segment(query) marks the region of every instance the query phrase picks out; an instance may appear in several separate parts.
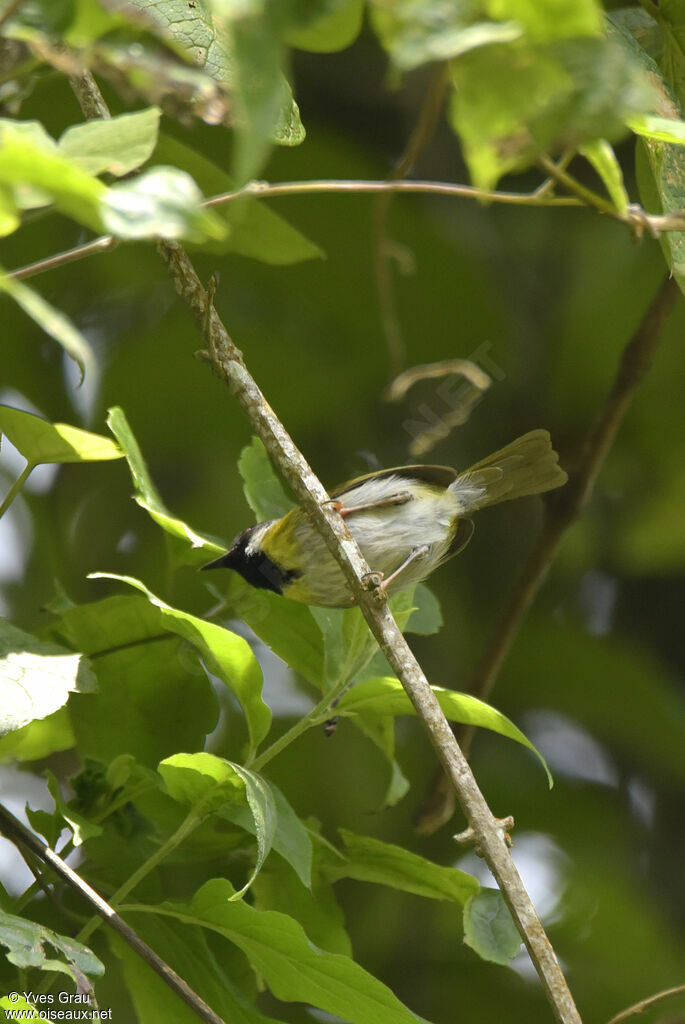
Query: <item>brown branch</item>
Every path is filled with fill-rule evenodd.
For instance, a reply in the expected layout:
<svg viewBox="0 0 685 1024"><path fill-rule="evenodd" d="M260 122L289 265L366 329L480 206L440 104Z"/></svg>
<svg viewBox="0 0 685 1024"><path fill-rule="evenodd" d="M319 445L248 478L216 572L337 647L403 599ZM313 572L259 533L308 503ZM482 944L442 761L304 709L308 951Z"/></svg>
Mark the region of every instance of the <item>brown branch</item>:
<svg viewBox="0 0 685 1024"><path fill-rule="evenodd" d="M580 1018L555 955L511 857L501 825L490 810L430 686L378 589L373 587L373 577L342 517L334 510L326 492L246 369L244 361L213 307L185 251L176 243L158 242L158 250L167 264L175 289L192 310L200 330L206 330L209 354L215 373L228 385L274 462L325 541L342 570L371 631L405 689L429 735L432 744L457 793L480 851L493 872L533 961L558 1022L580 1024Z"/></svg>
<svg viewBox="0 0 685 1024"><path fill-rule="evenodd" d="M107 923L109 927L119 935L197 1015L209 1024L226 1024L212 1009L165 961L160 958L116 912L105 900L50 848L4 807L0 804L0 830L12 841L29 849L61 879L84 897L94 912Z"/></svg>
<svg viewBox="0 0 685 1024"><path fill-rule="evenodd" d="M673 996L685 994L685 983L659 992L636 1003L628 1007L610 1019L606 1024L620 1024L631 1017L644 1012L660 1001Z"/></svg>
<svg viewBox="0 0 685 1024"><path fill-rule="evenodd" d="M380 196L375 205L373 220L373 235L374 263L380 315L390 363L390 376L395 377L403 368L405 348L396 304L391 262L389 258L388 215L393 193L388 191ZM433 136L441 112L448 79L447 65L442 64L435 69L423 102L418 119L406 147L388 180L395 181L405 178Z"/></svg>
<svg viewBox="0 0 685 1024"><path fill-rule="evenodd" d="M5 9L0 15L0 27L16 13L26 0L10 0L7 7Z"/></svg>
<svg viewBox="0 0 685 1024"><path fill-rule="evenodd" d="M422 180L386 180L320 179L274 183L254 181L235 191L219 194L204 201L203 206L208 208L223 205L246 197L267 198L314 194L368 194L399 193L437 195L469 198L484 202L535 207L571 207L584 210L589 205L597 208L597 203L584 201L577 195L552 196L544 185L530 193L503 192L454 183ZM614 209L611 215L629 226L637 234L646 229L654 239L669 231L685 231L685 211L672 211L664 215L650 214L637 205L632 205L624 215ZM7 276L25 279L67 263L116 247L120 241L110 236L101 236L90 242L10 272ZM77 77L71 76L70 81L81 85L84 75Z"/></svg>
<svg viewBox="0 0 685 1024"><path fill-rule="evenodd" d="M499 617L488 645L466 690L482 700L488 699L520 628L544 580L568 529L579 517L592 495L597 478L640 383L650 367L666 320L680 292L674 279L666 278L651 302L639 326L625 347L618 366L612 387L595 423L584 443L580 459L566 486L548 497L545 522L538 542L524 566ZM419 811L418 830L429 835L447 821L454 811L454 798L445 779L436 777ZM457 731L463 751L469 752L475 730L468 726Z"/></svg>
<svg viewBox="0 0 685 1024"><path fill-rule="evenodd" d="M559 1024L580 1024L580 1018L555 954L514 864L501 823L494 817L480 789L427 680L405 640L344 521L329 500L328 495L260 391L218 315L186 252L178 243L159 241L157 248L168 269L174 287L194 315L201 333L206 339L213 370L227 385L241 406L250 423L339 564L373 635L404 687L426 729L439 758L457 790L476 844L495 876L533 962ZM99 94L95 81L88 75L88 89Z"/></svg>

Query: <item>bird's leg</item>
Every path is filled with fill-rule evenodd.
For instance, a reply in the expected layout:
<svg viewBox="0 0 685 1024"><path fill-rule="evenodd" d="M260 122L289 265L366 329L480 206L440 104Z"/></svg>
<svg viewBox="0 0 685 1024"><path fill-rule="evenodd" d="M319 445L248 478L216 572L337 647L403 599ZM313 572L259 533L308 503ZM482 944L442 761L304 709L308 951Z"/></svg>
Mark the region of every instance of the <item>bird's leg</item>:
<svg viewBox="0 0 685 1024"><path fill-rule="evenodd" d="M380 584L380 589L387 590L388 586L398 578L413 562L426 556L429 550L429 546L424 544L413 549L403 563L386 578L383 578Z"/></svg>
<svg viewBox="0 0 685 1024"><path fill-rule="evenodd" d="M339 514L344 517L353 513L387 507L395 506L404 504L411 500L413 496L410 492L404 491L373 502L350 506L344 506L340 500L335 499L331 499L330 503Z"/></svg>

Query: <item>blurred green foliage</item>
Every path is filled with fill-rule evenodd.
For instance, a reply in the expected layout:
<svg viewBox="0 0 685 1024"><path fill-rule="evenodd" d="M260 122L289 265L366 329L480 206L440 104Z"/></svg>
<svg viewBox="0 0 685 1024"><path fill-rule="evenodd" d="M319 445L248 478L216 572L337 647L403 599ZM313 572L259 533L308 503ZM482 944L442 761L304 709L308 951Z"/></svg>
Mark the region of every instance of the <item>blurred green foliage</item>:
<svg viewBox="0 0 685 1024"><path fill-rule="evenodd" d="M379 200L370 195L299 195L202 209L198 195L225 192L253 175L272 181L386 178L392 173L435 82L435 61L449 61L444 114L416 161L413 176L528 192L544 181L535 159L581 147L570 169L580 184L619 203L622 189L654 213L683 207L683 150L656 134L626 137L622 124L680 115L684 80L678 4L614 12L607 40L599 4L408 0L363 6L356 0L236 4L223 0L161 5L136 0L137 17L92 0L48 4L30 0L4 21L0 209L5 271L90 241L93 229L115 231L119 247L31 279L24 294L4 277L1 403L103 436L109 423L130 462L73 462L75 438L48 432L53 448L23 453L35 467L0 524L0 610L21 630L90 656L99 694L66 676L62 709L2 738L4 790L56 813L30 820L53 841L67 817L85 855L79 869L107 897L166 843L167 858L127 898L139 904L166 903L165 917L131 912L129 921L228 1021L309 1020L307 991L275 954L224 942L290 914L285 944L305 954L301 929L333 958L355 956L319 1008L366 1021L374 998L384 1003L377 1020L427 1019L527 1022L552 1019L531 967L522 954L511 969L481 960L463 942L460 906L488 873L449 838L462 821L430 838L416 836L413 819L436 762L416 719L376 716L359 729L343 715L333 738L312 727L257 773L246 775L241 760L269 727L261 676L277 743L349 665L377 681L386 675L350 618L345 625L228 580L213 594L196 570L206 553L255 520L250 507L267 512L284 500L255 452L247 422L195 352L202 343L150 242L157 233L188 239L201 279L218 274L217 307L260 387L324 482L332 486L371 468L407 462L416 426L445 416L459 384L423 381L398 405L385 401L392 360L384 337L388 313L377 293ZM573 525L501 674L491 702L536 744L556 776L552 792L530 753L483 730L474 743L473 768L494 812L516 817L514 855L540 909L584 1020L602 1021L633 1001L682 981L685 941L682 861L685 718L682 627L685 581L682 305L677 306L581 520ZM612 383L617 360L669 267L680 279L681 234L634 244L626 225L588 209L490 205L459 197L395 196L388 207L386 244L406 367L471 356L494 376L468 421L432 450L428 461L463 467L532 427L546 427L570 469ZM481 515L470 548L438 573L417 600L411 643L434 684L464 689L542 522L542 502L529 499ZM192 1019L131 952L101 930L87 943L107 967L95 994L121 1020ZM199 191L177 191L171 174L155 198L165 199L140 231L105 218L102 197L146 195L110 177L145 165L191 176ZM61 41L86 54L115 117L123 135L99 138L84 121L53 48ZM22 909L37 925L76 935L85 906L65 891L66 916L39 896ZM2 497L23 470L9 422L0 420ZM231 630L219 657L204 617L226 596ZM14 866L2 880L0 906L11 914L24 883ZM145 582L144 596L91 573L111 573ZM649 1010L648 1024L682 1013L683 999ZM466 930L482 954L491 938L500 954L511 938L473 937L475 911ZM48 768L61 781L62 800L51 775L38 799L31 785ZM265 861L244 902L223 902L244 885ZM48 179L63 160L74 173L50 189ZM3 986L18 987L13 965L0 970ZM370 1003L344 1002L344 985ZM618 163L596 144L612 139ZM44 126L16 134L16 120Z"/></svg>

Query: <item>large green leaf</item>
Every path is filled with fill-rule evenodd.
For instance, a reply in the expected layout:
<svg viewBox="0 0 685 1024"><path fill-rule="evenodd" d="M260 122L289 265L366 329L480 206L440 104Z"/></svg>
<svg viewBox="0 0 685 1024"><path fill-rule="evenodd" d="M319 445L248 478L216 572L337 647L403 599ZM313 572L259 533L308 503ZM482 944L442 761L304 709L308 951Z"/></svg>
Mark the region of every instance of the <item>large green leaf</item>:
<svg viewBox="0 0 685 1024"><path fill-rule="evenodd" d="M653 95L641 67L625 49L608 39L588 37L542 43L522 41L473 50L452 65L452 78L455 89L450 106L450 120L462 143L474 184L490 189L502 174L528 166L542 152L577 146L597 138L617 139L626 133L625 119L649 110Z"/></svg>
<svg viewBox="0 0 685 1024"><path fill-rule="evenodd" d="M14 731L37 719L45 719L65 704L72 692L90 693L96 689L97 683L89 663L83 656L49 642L40 640L22 631L5 620L0 618L0 735Z"/></svg>
<svg viewBox="0 0 685 1024"><path fill-rule="evenodd" d="M124 457L124 452L111 439L66 424L49 422L36 415L0 404L0 434L5 434L31 466L47 463L69 463L118 459Z"/></svg>
<svg viewBox="0 0 685 1024"><path fill-rule="evenodd" d="M205 933L199 928L188 927L168 918L139 917L136 920L136 930L164 961L168 964L229 1024L280 1024L274 1018L265 1016L249 1001L231 972L232 964L225 958L219 960L210 947ZM127 990L133 1000L139 1024L157 1024L162 1019L168 1024L197 1024L198 1018L195 1010L185 1005L138 955L114 933L109 932L108 941L121 963Z"/></svg>
<svg viewBox="0 0 685 1024"><path fill-rule="evenodd" d="M388 886L400 890L433 899L449 900L463 905L479 891L479 884L474 877L458 869L441 866L398 846L370 837L357 835L346 829L339 829L345 848L344 860L332 860L325 874L334 879L346 877Z"/></svg>
<svg viewBox="0 0 685 1024"><path fill-rule="evenodd" d="M139 581L131 577L97 573L90 578L111 578L127 584L142 592L153 607L160 610L163 628L184 638L196 648L208 666L234 693L244 710L250 738L250 751L254 749L269 731L271 720L271 713L261 696L263 679L260 667L248 643L236 634L216 624L171 607L153 594Z"/></svg>
<svg viewBox="0 0 685 1024"><path fill-rule="evenodd" d="M156 766L160 760L180 750L192 751L203 748L206 736L215 727L218 715L218 701L196 650L170 630L161 610L141 596L110 598L65 610L55 624L54 632L71 646L89 655L98 678L99 692L95 695L75 695L69 705L69 714L81 754L103 762L128 752L145 766Z"/></svg>
<svg viewBox="0 0 685 1024"><path fill-rule="evenodd" d="M233 889L225 879L215 879L208 882L198 891L190 905L163 904L151 909L190 924L212 929L240 948L277 998L287 1001L304 1002L355 1024L416 1024L420 1019L399 1001L388 988L348 957L323 951L314 946L298 923L284 914L273 911L259 911L241 901L232 901Z"/></svg>
<svg viewBox="0 0 685 1024"><path fill-rule="evenodd" d="M508 718L491 706L468 694L433 686L433 691L444 713L449 720L485 728L514 740L531 750L541 760L551 786L552 781L544 759L527 738ZM416 714L414 707L398 679L391 677L363 680L342 696L337 708L338 714L358 714L387 715Z"/></svg>

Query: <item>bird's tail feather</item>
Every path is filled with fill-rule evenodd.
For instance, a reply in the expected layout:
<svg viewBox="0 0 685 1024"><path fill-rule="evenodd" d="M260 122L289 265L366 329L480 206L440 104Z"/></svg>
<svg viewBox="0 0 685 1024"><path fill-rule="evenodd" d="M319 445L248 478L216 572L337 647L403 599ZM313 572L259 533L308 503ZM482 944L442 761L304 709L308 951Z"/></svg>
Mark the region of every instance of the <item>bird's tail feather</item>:
<svg viewBox="0 0 685 1024"><path fill-rule="evenodd" d="M473 466L457 477L450 487L464 502L464 511L468 512L503 501L540 493L559 487L567 481L567 473L559 466L557 453L553 449L548 431L540 429L527 433Z"/></svg>

